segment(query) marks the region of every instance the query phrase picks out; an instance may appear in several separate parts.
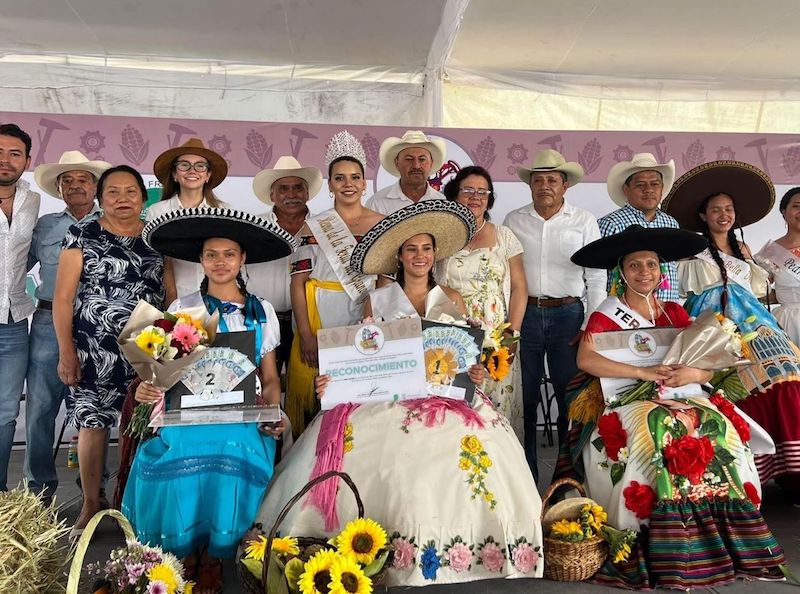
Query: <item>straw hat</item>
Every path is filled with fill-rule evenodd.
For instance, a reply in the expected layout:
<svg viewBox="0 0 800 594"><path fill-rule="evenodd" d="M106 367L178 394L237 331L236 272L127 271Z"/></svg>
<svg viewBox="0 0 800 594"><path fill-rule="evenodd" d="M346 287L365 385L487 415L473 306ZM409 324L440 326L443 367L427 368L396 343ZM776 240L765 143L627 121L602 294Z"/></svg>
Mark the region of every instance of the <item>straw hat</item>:
<svg viewBox="0 0 800 594"><path fill-rule="evenodd" d="M436 261L449 257L463 248L475 233L476 223L471 211L457 202L445 200L425 200L399 210L387 216L368 231L354 249L350 261L351 268L365 274L394 274L397 270L396 255L404 242L414 235L425 233L433 235L436 246Z"/></svg>
<svg viewBox="0 0 800 594"><path fill-rule="evenodd" d="M675 228L645 228L638 225L632 225L620 232L594 241L580 249L572 255L571 261L580 267L612 270L625 255L639 251L651 251L657 253L663 261L668 262L690 257L704 250L708 245L706 238L693 232Z"/></svg>
<svg viewBox="0 0 800 594"><path fill-rule="evenodd" d="M395 159L400 152L408 148L424 148L430 152L433 164L432 171L437 171L445 161L446 149L446 142L441 139L429 139L422 131L413 130L404 132L403 137L390 137L384 140L380 147L379 156L381 164L385 170L395 177L400 177L400 173L395 164Z"/></svg>
<svg viewBox="0 0 800 594"><path fill-rule="evenodd" d="M728 160L721 160L703 164L687 172L676 181L670 193L662 203L662 210L676 219L683 228L700 232L700 221L698 212L701 204L709 195L722 193L730 196L734 202L737 226L744 227L762 219L772 210L775 200L775 188L767 174L760 169L748 163Z"/></svg>
<svg viewBox="0 0 800 594"><path fill-rule="evenodd" d="M313 199L322 187L323 179L321 171L314 167L303 167L294 156L280 156L273 169L266 169L261 171L254 177L252 185L255 195L263 202L271 206L270 192L275 181L285 177L298 177L304 179L308 185L309 199Z"/></svg>
<svg viewBox="0 0 800 594"><path fill-rule="evenodd" d="M524 182L529 185L533 172L539 172L556 171L564 173L570 186L578 184L584 175L583 167L578 162L567 162L561 153L552 149L545 149L540 151L535 155L533 163L530 168L518 167L517 170L518 177Z"/></svg>
<svg viewBox="0 0 800 594"><path fill-rule="evenodd" d="M260 263L282 258L291 254L295 247L295 242L291 235L275 224L251 214L229 209L201 207L168 212L146 224L142 234L144 241L155 250L166 256L193 262L198 262L204 240L211 238L225 238L237 242L246 253L247 263Z"/></svg>
<svg viewBox="0 0 800 594"><path fill-rule="evenodd" d="M59 199L63 199L58 190L58 176L68 171L86 171L92 174L96 181L104 171L112 167L109 162L97 160L90 160L78 150L64 152L58 162L53 164L42 164L35 168L34 177L36 184L49 195Z"/></svg>
<svg viewBox="0 0 800 594"><path fill-rule="evenodd" d="M218 153L206 147L200 138L191 138L183 144L177 147L166 150L157 157L153 166L154 174L164 186L172 173L174 161L182 155L190 154L201 156L209 162L211 175L208 184L212 188L217 186L227 177L228 167L227 161Z"/></svg>
<svg viewBox="0 0 800 594"><path fill-rule="evenodd" d="M623 161L616 164L610 169L607 180L607 192L614 203L621 207L627 203L627 199L623 191L624 182L631 176L642 171L656 171L661 174L663 182L662 196L666 196L671 190L675 177L675 171L674 160L670 160L666 163L659 164L652 153L640 153L633 155L631 161Z"/></svg>

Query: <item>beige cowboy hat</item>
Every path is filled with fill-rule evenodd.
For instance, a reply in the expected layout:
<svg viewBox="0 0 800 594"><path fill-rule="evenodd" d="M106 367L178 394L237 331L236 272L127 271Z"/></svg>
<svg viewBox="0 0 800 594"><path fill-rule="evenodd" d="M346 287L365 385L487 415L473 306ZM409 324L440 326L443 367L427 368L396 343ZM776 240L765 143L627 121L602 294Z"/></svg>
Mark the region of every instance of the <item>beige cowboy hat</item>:
<svg viewBox="0 0 800 594"><path fill-rule="evenodd" d="M217 186L227 177L228 167L226 159L216 152L206 147L200 138L191 138L182 145L166 150L157 157L153 166L154 174L162 185L166 184L172 172L173 164L178 157L188 154L197 155L204 158L209 162L211 175L208 184L212 188Z"/></svg>
<svg viewBox="0 0 800 594"><path fill-rule="evenodd" d="M659 164L653 154L644 152L633 155L631 161L623 161L616 164L610 169L607 179L607 192L614 203L621 207L627 203L627 199L623 191L624 182L631 176L642 171L657 171L662 175L663 187L662 197L666 197L672 188L675 178L675 169L674 160L670 159L667 163Z"/></svg>
<svg viewBox="0 0 800 594"><path fill-rule="evenodd" d="M304 179L308 185L309 199L313 199L322 188L323 178L321 171L314 167L303 167L294 156L280 156L273 169L266 169L259 172L254 178L252 185L255 195L264 203L271 205L272 201L270 197L272 186L276 180L286 177L298 177Z"/></svg>
<svg viewBox="0 0 800 594"><path fill-rule="evenodd" d="M58 163L40 165L34 169L34 177L36 184L49 195L59 199L63 199L58 190L58 177L68 171L86 171L92 174L96 181L104 171L112 167L111 163L99 160L90 160L78 150L64 152Z"/></svg>
<svg viewBox="0 0 800 594"><path fill-rule="evenodd" d="M365 274L393 274L397 272L398 263L396 257L400 248L409 238L422 233L430 234L434 238L436 245L435 262L451 256L463 248L476 232L476 222L471 210L454 201L434 199L421 201L389 214L369 230L356 245L351 255L350 264L352 269Z"/></svg>
<svg viewBox="0 0 800 594"><path fill-rule="evenodd" d="M568 184L572 186L580 182L584 175L584 171L581 165L576 162L567 162L561 153L552 149L545 149L540 151L535 155L533 163L530 168L518 167L517 170L518 178L530 186L530 180L534 172L558 171L566 175Z"/></svg>
<svg viewBox="0 0 800 594"><path fill-rule="evenodd" d="M400 173L395 164L395 159L400 152L408 148L425 148L430 152L433 164L432 171L438 171L444 162L446 154L446 142L441 139L430 139L422 131L412 130L404 133L402 137L390 137L384 140L380 147L379 156L381 164L385 170L395 177L400 177Z"/></svg>

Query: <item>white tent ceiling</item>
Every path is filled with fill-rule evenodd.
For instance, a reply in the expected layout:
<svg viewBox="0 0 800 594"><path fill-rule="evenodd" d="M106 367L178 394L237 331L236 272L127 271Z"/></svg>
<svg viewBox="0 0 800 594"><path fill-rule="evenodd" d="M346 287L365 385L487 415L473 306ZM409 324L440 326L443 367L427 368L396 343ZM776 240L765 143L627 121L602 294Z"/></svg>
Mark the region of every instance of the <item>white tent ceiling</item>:
<svg viewBox="0 0 800 594"><path fill-rule="evenodd" d="M723 0L655 2L624 0L569 0L548 3L535 0L123 0L0 0L0 110L376 124L596 128L631 128L790 131L800 128L800 82L794 57L800 5L796 0Z"/></svg>

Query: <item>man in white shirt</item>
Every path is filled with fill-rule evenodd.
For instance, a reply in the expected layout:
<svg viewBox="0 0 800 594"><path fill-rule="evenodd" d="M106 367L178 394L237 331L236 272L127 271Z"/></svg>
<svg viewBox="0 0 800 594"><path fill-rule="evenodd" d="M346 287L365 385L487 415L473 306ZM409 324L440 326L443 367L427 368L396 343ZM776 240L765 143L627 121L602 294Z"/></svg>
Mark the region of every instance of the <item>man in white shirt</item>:
<svg viewBox="0 0 800 594"><path fill-rule="evenodd" d="M30 162L31 137L14 124L0 125L0 216L0 491L7 491L7 471L28 361L28 318L35 310L32 300L26 293L27 261L33 230L38 217L40 201L39 194L31 191L28 182L20 179Z"/></svg>
<svg viewBox="0 0 800 594"><path fill-rule="evenodd" d="M398 182L375 193L366 203L366 207L386 215L423 200L436 199L445 199L444 195L431 187L428 182L431 173L439 170L445 160L446 146L442 139L430 139L421 131L407 131L401 138L389 137L381 145L379 153L381 164L386 171L399 178Z"/></svg>
<svg viewBox="0 0 800 594"><path fill-rule="evenodd" d="M277 224L293 236L297 235L309 214L307 202L319 192L322 186L322 174L319 169L312 167L304 167L292 156L281 156L277 161L274 168L261 171L255 177L253 183L254 192L259 199L269 205L270 209L261 216ZM275 350L279 375L288 362L293 336L291 302L290 296L289 257L272 261L247 266L248 279L247 284L248 291L269 301L276 311L280 327L280 346Z"/></svg>
<svg viewBox="0 0 800 594"><path fill-rule="evenodd" d="M577 346L588 316L605 297L605 271L578 267L569 260L575 251L600 237L597 221L592 214L565 202L565 194L568 188L578 183L583 176L583 169L578 163L568 162L556 150L548 149L538 152L531 168L517 168L518 177L531 187L532 203L508 214L504 222L515 234L524 247L523 260L529 295L528 304L522 326L519 352L523 375L524 446L527 460L535 479L539 479L536 455L536 436L545 354L558 408L557 428L560 442L565 437L567 428L566 407L564 402L566 385L578 372L576 365Z"/></svg>

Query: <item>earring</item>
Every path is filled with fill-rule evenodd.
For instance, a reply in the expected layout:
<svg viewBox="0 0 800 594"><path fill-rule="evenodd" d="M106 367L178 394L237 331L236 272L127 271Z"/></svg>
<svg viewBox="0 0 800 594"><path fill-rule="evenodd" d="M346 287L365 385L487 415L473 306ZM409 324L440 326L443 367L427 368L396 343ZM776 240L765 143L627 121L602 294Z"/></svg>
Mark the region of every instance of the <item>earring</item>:
<svg viewBox="0 0 800 594"><path fill-rule="evenodd" d="M366 189L362 190L362 191L361 195L364 196L366 195Z"/></svg>
<svg viewBox="0 0 800 594"><path fill-rule="evenodd" d="M329 193L330 198L334 199L332 198L334 198L334 194L331 190Z"/></svg>

